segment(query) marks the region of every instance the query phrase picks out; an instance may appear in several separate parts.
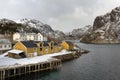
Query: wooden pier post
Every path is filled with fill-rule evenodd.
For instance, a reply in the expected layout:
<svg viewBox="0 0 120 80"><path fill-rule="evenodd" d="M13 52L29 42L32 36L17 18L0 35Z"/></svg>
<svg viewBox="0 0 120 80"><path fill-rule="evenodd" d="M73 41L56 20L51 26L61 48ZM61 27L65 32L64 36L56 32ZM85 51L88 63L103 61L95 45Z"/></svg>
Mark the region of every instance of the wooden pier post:
<svg viewBox="0 0 120 80"><path fill-rule="evenodd" d="M5 79L5 70L3 70L3 79Z"/></svg>
<svg viewBox="0 0 120 80"><path fill-rule="evenodd" d="M2 71L0 69L0 79L2 80Z"/></svg>

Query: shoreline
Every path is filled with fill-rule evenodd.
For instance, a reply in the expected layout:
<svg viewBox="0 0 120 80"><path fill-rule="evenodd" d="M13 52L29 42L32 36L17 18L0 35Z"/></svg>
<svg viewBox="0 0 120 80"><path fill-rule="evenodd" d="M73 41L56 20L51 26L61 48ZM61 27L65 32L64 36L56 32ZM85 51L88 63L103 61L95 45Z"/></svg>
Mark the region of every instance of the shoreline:
<svg viewBox="0 0 120 80"><path fill-rule="evenodd" d="M119 46L120 43L98 43L86 42L81 42L79 43L90 44L101 45L106 45L107 44L111 45L118 44Z"/></svg>

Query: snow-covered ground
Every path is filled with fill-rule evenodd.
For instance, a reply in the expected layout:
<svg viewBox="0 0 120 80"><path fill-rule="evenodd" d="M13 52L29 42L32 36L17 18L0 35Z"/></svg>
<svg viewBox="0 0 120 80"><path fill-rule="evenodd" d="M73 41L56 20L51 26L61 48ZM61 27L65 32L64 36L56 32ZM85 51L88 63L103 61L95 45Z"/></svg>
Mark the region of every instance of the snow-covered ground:
<svg viewBox="0 0 120 80"><path fill-rule="evenodd" d="M42 62L48 61L52 59L55 59L53 58L52 57L60 55L61 55L72 53L65 50L63 50L60 52L51 54L41 55L43 56L38 56L30 58L16 59L8 57L5 57L5 55L9 54L7 52L2 55L0 55L0 68L7 67L11 67L21 65L32 64Z"/></svg>

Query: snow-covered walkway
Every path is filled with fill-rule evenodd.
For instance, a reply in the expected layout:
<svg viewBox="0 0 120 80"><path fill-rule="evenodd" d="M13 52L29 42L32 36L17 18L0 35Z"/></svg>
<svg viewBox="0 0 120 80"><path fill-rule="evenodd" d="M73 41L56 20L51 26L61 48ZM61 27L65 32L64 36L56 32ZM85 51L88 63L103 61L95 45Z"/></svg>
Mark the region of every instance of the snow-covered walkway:
<svg viewBox="0 0 120 80"><path fill-rule="evenodd" d="M51 59L54 59L52 57L60 55L61 55L72 53L65 50L62 50L62 51L58 53L48 54L40 56L38 56L31 58L29 58L17 59L6 57L4 56L7 55L7 52L2 55L0 55L0 68L3 67L8 67L18 65L23 65L36 63L48 61Z"/></svg>

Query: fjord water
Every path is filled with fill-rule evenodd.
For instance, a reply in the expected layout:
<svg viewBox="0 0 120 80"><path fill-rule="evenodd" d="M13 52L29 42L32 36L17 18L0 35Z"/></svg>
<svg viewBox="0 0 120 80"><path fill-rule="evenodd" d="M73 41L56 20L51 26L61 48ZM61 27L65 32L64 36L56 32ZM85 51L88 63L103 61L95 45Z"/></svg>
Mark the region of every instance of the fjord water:
<svg viewBox="0 0 120 80"><path fill-rule="evenodd" d="M81 57L70 61L64 62L61 69L60 70L47 72L41 73L37 73L27 76L21 76L16 78L12 78L9 80L120 80L120 45L118 44L110 44L112 45L108 44L100 45L91 44L75 43L77 44L82 48L86 49L90 51L90 53L82 55Z"/></svg>

